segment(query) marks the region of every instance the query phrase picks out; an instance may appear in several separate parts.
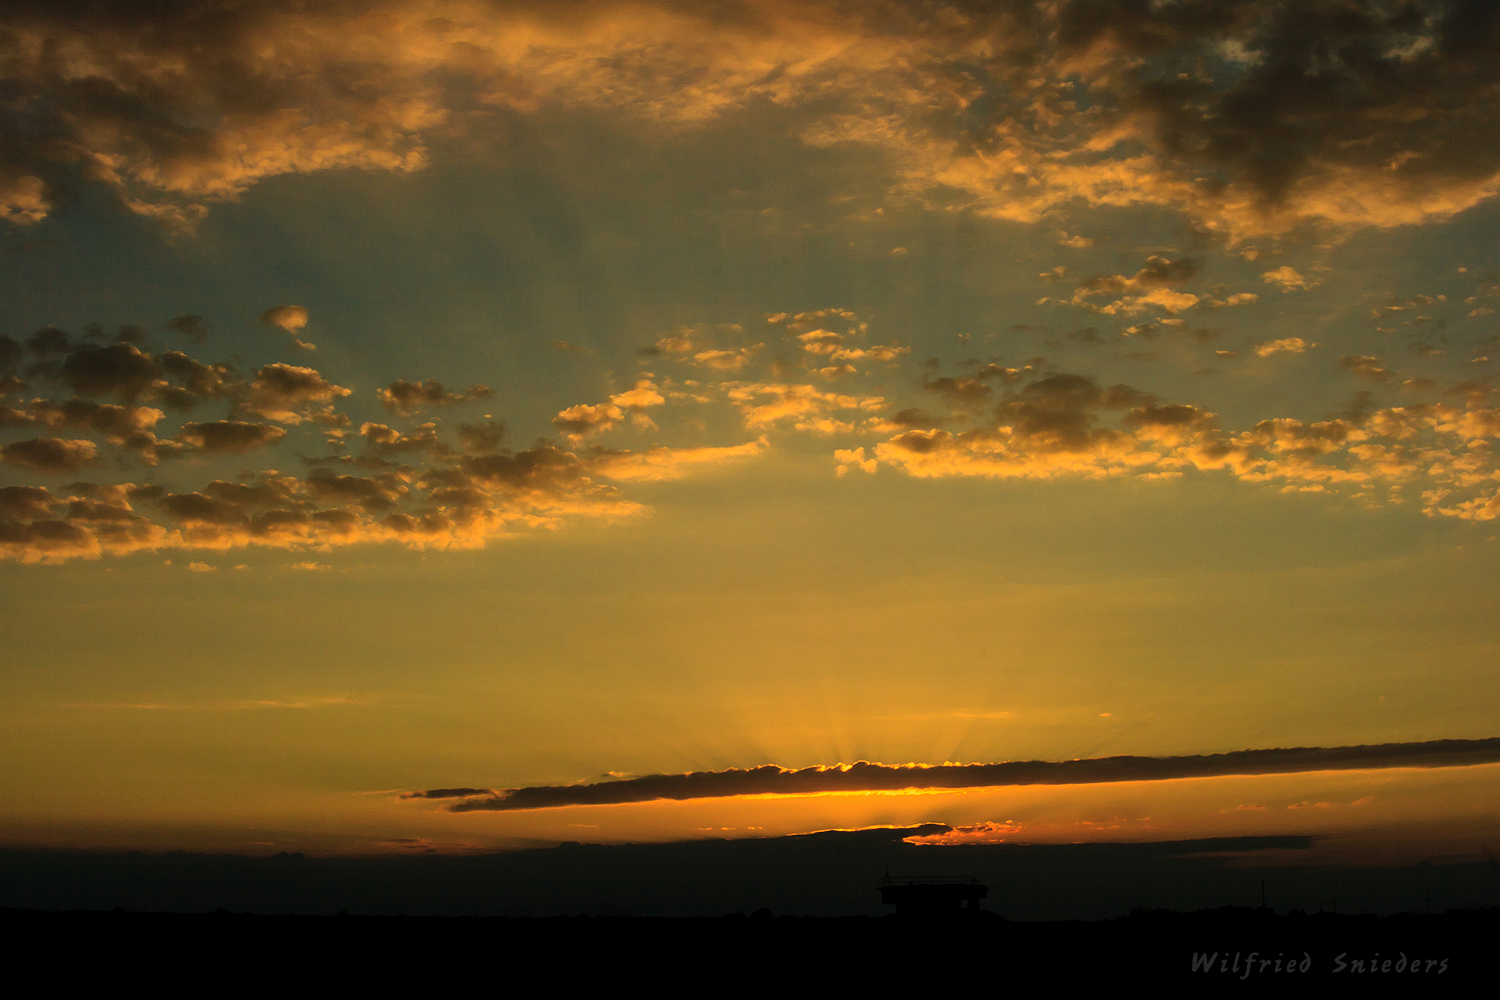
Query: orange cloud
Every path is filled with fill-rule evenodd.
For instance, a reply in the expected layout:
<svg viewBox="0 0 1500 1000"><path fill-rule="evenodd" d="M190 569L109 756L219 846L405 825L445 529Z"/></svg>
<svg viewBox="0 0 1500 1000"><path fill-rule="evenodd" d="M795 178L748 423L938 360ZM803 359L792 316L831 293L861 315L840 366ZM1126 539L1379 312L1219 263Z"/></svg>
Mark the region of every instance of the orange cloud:
<svg viewBox="0 0 1500 1000"><path fill-rule="evenodd" d="M427 166L429 135L484 126L473 105L535 115L551 108L580 108L672 128L696 127L756 103L784 113L809 145L856 144L886 154L897 190L919 201L1029 223L1069 206L1160 206L1185 213L1202 226L1235 237L1284 232L1308 220L1341 227L1386 227L1446 219L1500 191L1500 154L1489 95L1496 74L1480 33L1462 30L1459 7L1438 8L1418 27L1372 3L1352 3L1340 18L1321 17L1301 5L1249 3L1215 18L1183 19L1173 6L1139 6L1127 17L1092 17L1079 3L1018 3L978 12L949 7L940 18L894 0L863 4L750 2L729 7L625 2L549 5L490 4L464 0L407 0L375 7L205 4L190 21L127 7L80 11L40 5L10 12L11 56L2 72L14 109L34 123L0 168L0 217L25 225L47 216L70 169L109 187L129 210L182 227L269 177L351 167L407 173ZM1330 64L1315 54L1353 46L1363 58ZM1214 66L1209 76L1179 77L1178 66ZM1158 305L1177 307L1183 293L1157 293ZM464 110L449 106L448 94L460 88Z"/></svg>

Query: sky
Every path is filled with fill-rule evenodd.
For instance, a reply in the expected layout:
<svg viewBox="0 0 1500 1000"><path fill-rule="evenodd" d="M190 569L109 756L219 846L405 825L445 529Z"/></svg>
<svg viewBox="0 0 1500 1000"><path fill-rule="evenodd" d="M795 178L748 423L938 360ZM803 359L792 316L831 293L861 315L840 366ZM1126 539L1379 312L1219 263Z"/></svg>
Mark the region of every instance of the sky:
<svg viewBox="0 0 1500 1000"><path fill-rule="evenodd" d="M1499 12L1484 2L691 2L95 3L84 13L10 0L0 33L0 721L0 839L31 846L355 853L754 836L942 822L950 843L1029 843L1303 834L1360 856L1479 858L1496 830L1500 753L1497 733L1500 288ZM1086 780L1003 782L980 770L936 788L941 766L1132 757ZM1284 754L1272 768L1163 762L1243 751L1402 745L1346 760ZM762 779L811 767L817 787L779 791ZM688 774L668 795L622 781Z"/></svg>

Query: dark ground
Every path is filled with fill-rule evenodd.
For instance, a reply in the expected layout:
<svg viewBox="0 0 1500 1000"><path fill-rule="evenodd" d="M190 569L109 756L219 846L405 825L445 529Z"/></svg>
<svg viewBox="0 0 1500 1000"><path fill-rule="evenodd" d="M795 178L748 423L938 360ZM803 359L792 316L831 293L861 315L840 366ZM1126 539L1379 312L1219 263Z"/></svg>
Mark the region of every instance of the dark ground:
<svg viewBox="0 0 1500 1000"><path fill-rule="evenodd" d="M716 918L555 917L505 918L309 916L0 910L0 935L13 967L43 968L70 981L142 982L223 992L265 983L345 989L358 985L525 989L540 992L587 984L643 984L652 992L749 993L774 989L901 992L985 989L994 993L1085 982L1125 987L1176 981L1217 990L1274 988L1285 983L1350 983L1377 996L1401 989L1429 992L1435 987L1493 983L1500 909L1392 916L1282 915L1243 907L1192 913L1162 911L1091 922L1011 922L990 914L946 920L916 920L898 916L827 918L735 914Z"/></svg>
<svg viewBox="0 0 1500 1000"><path fill-rule="evenodd" d="M1083 980L1117 986L1177 979L1245 989L1313 979L1489 984L1500 967L1500 869L1493 861L1378 867L1306 864L1315 842L1307 837L1241 838L1141 844L914 846L901 840L915 830L869 830L780 838L639 845L580 845L465 856L431 854L331 858L0 849L0 945L11 964L104 983L153 980L214 991L289 978L340 990L352 983L534 990L578 983L702 984L706 993L815 987L906 992L970 988L995 993ZM978 915L939 922L889 915L875 884L884 875L975 875L989 890Z"/></svg>
<svg viewBox="0 0 1500 1000"><path fill-rule="evenodd" d="M919 829L821 833L794 837L624 845L575 844L511 852L464 855L418 854L347 857L264 856L0 849L0 906L39 910L102 910L317 914L549 917L558 915L694 917L768 909L778 914L827 917L886 914L874 882L883 874L976 876L990 889L983 909L1018 922L1114 918L1135 909L1169 909L1185 912L1234 906L1368 913L1433 912L1500 905L1500 865L1492 860L1381 867L1316 863L1315 838L1300 836L1224 838L1157 843L1112 844L916 846L903 841Z"/></svg>

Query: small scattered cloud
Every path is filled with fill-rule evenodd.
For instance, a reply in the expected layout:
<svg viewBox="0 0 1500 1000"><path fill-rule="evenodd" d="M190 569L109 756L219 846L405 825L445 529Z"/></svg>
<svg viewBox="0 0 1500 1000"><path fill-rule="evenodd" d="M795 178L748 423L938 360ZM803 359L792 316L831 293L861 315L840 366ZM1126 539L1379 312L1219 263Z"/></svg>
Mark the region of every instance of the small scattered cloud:
<svg viewBox="0 0 1500 1000"><path fill-rule="evenodd" d="M1280 353L1300 354L1319 345L1315 343L1310 343L1299 337L1290 337L1270 341L1255 345L1252 352L1257 356L1263 358ZM1216 352L1223 356L1225 352Z"/></svg>
<svg viewBox="0 0 1500 1000"><path fill-rule="evenodd" d="M692 355L693 361L697 364L715 371L726 372L739 372L751 361L755 354L763 348L765 344L756 344L751 346L728 349L711 349L697 352Z"/></svg>
<svg viewBox="0 0 1500 1000"><path fill-rule="evenodd" d="M1357 376L1372 382L1383 384L1390 381L1394 374L1379 357L1371 356L1345 355L1339 359L1340 366Z"/></svg>
<svg viewBox="0 0 1500 1000"><path fill-rule="evenodd" d="M194 344L201 344L208 336L208 325L202 316L194 314L189 314L176 317L168 321L164 326L168 329L188 338Z"/></svg>
<svg viewBox="0 0 1500 1000"><path fill-rule="evenodd" d="M471 385L467 390L455 393L447 390L443 383L432 379L416 382L399 379L376 391L376 395L387 410L404 415L411 415L426 407L446 407L472 400L493 398L493 393L486 385Z"/></svg>
<svg viewBox="0 0 1500 1000"><path fill-rule="evenodd" d="M663 405L666 401L657 384L649 378L640 378L631 389L611 395L608 402L599 404L580 404L561 410L551 422L572 441L579 442L591 435L610 430L617 426L629 415L633 423L640 429L653 429L657 427L645 411Z"/></svg>
<svg viewBox="0 0 1500 1000"><path fill-rule="evenodd" d="M316 349L315 345L300 339L300 331L308 325L308 312L304 307L297 305L278 305L267 310L261 314L260 320L263 325L279 329L290 337L294 346L300 349L311 351Z"/></svg>
<svg viewBox="0 0 1500 1000"><path fill-rule="evenodd" d="M1273 270L1265 272L1261 276L1265 282L1279 288L1283 293L1287 293L1298 290L1306 290L1316 286L1322 282L1304 276L1290 266L1283 266Z"/></svg>

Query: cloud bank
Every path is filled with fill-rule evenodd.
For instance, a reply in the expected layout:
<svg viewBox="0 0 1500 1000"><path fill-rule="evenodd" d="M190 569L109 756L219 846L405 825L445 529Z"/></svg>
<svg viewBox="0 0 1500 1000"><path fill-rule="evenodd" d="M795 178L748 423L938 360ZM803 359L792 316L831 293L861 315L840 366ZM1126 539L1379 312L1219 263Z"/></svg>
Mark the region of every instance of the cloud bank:
<svg viewBox="0 0 1500 1000"><path fill-rule="evenodd" d="M378 5L292 5L264 0L92 4L83 9L21 0L10 4L0 46L0 135L0 217L23 227L44 219L77 180L106 187L130 210L184 228L268 177L353 168L401 173L425 169L438 134L489 132L493 115L541 116L551 109L596 111L620 122L683 129L711 127L748 108L773 108L807 146L860 146L886 159L892 191L924 203L1032 222L1075 206L1163 205L1233 238L1315 224L1383 227L1445 219L1500 191L1500 137L1492 95L1500 74L1494 55L1500 9L1478 0L1340 0L1144 3L1122 0L933 5L893 0L856 4L754 0L707 5L660 2L497 2L414 0ZM732 367L732 356L702 360ZM300 325L277 323L295 338Z"/></svg>
<svg viewBox="0 0 1500 1000"><path fill-rule="evenodd" d="M1348 747L1247 750L1220 754L1170 757L1123 756L1055 762L1029 761L982 764L890 765L868 762L789 769L770 764L752 768L648 776L568 786L536 786L508 789L443 788L407 793L404 799L459 799L446 807L452 812L501 811L770 794L781 795L916 789L952 789L1042 784L1076 784L1382 768L1463 766L1500 762L1500 738L1473 740L1447 740Z"/></svg>

